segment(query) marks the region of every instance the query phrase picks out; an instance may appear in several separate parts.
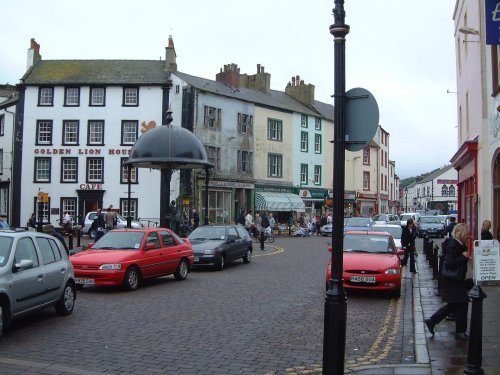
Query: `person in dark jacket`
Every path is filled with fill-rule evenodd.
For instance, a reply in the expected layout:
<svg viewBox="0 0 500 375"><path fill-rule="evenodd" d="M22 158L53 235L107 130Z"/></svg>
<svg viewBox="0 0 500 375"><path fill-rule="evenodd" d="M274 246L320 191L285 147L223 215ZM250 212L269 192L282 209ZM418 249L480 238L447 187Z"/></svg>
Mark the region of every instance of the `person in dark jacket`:
<svg viewBox="0 0 500 375"><path fill-rule="evenodd" d="M69 249L67 245L63 236L55 230L54 226L50 224L48 224L43 226L43 232L47 234L51 235L59 240L62 244L67 254L69 255Z"/></svg>
<svg viewBox="0 0 500 375"><path fill-rule="evenodd" d="M197 228L199 226L199 222L200 220L199 215L195 208L193 208L192 211L192 219L191 219L193 227L193 230Z"/></svg>
<svg viewBox="0 0 500 375"><path fill-rule="evenodd" d="M404 257L401 263L403 266L407 265L408 259L410 257L410 272L416 273L415 260L415 240L417 236L417 232L414 223L412 219L407 219L407 225L403 229L401 237L401 245L405 252Z"/></svg>
<svg viewBox="0 0 500 375"><path fill-rule="evenodd" d="M490 220L484 220L482 224L481 232L480 237L481 240L493 240L493 236L491 232L490 231L492 225Z"/></svg>
<svg viewBox="0 0 500 375"><path fill-rule="evenodd" d="M466 281L467 265L470 255L466 245L470 237L470 228L467 224L461 223L455 226L453 233L453 237L449 242L443 254L445 263L450 270L462 269L460 280L452 280L441 277L441 289L442 299L446 304L434 313L430 318L424 321L431 335L435 335L435 326L451 313L454 313L455 319L455 339L460 340L467 341L469 337L466 332L467 328L467 318L469 298L468 291L468 286Z"/></svg>
<svg viewBox="0 0 500 375"><path fill-rule="evenodd" d="M456 224L456 219L453 215L449 218L449 222L442 233L443 236L450 238L453 230L457 223Z"/></svg>

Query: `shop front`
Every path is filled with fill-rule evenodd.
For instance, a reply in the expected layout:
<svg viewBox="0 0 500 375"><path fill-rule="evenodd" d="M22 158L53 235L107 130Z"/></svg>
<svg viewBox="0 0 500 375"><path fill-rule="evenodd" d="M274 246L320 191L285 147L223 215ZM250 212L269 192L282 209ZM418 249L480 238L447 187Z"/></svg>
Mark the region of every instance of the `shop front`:
<svg viewBox="0 0 500 375"><path fill-rule="evenodd" d="M305 204L301 197L295 193L293 188L283 187L255 186L255 213L265 211L272 214L278 224L288 225L289 221L291 220L295 221L298 216L305 213Z"/></svg>
<svg viewBox="0 0 500 375"><path fill-rule="evenodd" d="M297 189L299 197L303 200L305 208L306 215L310 217L322 215L324 213L325 203L325 199L328 195L328 191L324 189L314 188L300 188L302 189Z"/></svg>
<svg viewBox="0 0 500 375"><path fill-rule="evenodd" d="M377 199L376 194L362 193L358 193L357 202L360 208L361 215L364 217L371 217L375 214L377 213Z"/></svg>
<svg viewBox="0 0 500 375"><path fill-rule="evenodd" d="M344 190L344 217L349 217L354 215L354 211L357 199L356 200L357 195L355 191L350 191L346 190L345 192ZM327 210L331 210L333 207L333 201L334 197L332 192L330 192L325 200L325 206Z"/></svg>

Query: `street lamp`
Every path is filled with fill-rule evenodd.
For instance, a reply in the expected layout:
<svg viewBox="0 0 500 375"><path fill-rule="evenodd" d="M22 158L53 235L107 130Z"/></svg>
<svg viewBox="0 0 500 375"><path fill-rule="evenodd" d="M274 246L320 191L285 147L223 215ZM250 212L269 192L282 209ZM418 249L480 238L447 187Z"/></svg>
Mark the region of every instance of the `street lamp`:
<svg viewBox="0 0 500 375"><path fill-rule="evenodd" d="M409 188L405 187L405 212L408 212L408 189Z"/></svg>

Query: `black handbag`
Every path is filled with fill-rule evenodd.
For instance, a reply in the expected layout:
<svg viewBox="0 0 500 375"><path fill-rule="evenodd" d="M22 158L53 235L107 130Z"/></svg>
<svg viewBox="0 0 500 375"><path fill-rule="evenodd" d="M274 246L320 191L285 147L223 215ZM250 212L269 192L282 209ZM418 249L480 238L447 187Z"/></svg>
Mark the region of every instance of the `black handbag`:
<svg viewBox="0 0 500 375"><path fill-rule="evenodd" d="M452 269L447 266L447 262L445 261L444 260L442 268L441 277L446 280L459 281L463 281L465 277L464 268L461 266L455 269Z"/></svg>

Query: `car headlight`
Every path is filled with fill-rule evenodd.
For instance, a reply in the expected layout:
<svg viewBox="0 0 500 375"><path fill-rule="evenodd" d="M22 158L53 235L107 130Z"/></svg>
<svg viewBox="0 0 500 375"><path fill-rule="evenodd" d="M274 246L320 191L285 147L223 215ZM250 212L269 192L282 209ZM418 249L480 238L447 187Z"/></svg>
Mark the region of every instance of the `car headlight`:
<svg viewBox="0 0 500 375"><path fill-rule="evenodd" d="M121 264L104 264L100 266L99 269L104 270L121 270Z"/></svg>
<svg viewBox="0 0 500 375"><path fill-rule="evenodd" d="M388 268L390 269L386 269L384 273L387 275L395 275L400 274L401 271L400 268Z"/></svg>
<svg viewBox="0 0 500 375"><path fill-rule="evenodd" d="M207 255L213 255L215 254L215 250L213 249L206 249L205 251L204 249L204 254Z"/></svg>

